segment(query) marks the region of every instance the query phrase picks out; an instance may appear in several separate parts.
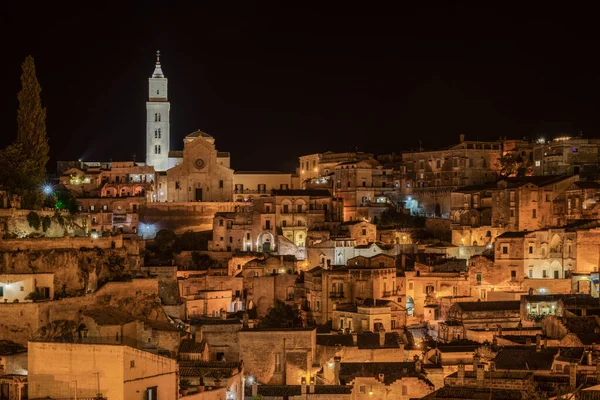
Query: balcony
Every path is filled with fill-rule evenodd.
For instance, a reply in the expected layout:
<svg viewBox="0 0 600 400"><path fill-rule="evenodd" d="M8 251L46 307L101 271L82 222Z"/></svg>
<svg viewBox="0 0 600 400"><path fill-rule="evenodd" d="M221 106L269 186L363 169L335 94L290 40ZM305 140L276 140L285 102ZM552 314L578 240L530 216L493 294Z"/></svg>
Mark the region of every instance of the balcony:
<svg viewBox="0 0 600 400"><path fill-rule="evenodd" d="M383 297L390 297L399 295L399 291L397 289L395 290L387 291L383 291Z"/></svg>
<svg viewBox="0 0 600 400"><path fill-rule="evenodd" d="M334 291L336 292L330 292L330 296L329 297L333 299L340 299L344 298L344 294L343 290L342 292Z"/></svg>

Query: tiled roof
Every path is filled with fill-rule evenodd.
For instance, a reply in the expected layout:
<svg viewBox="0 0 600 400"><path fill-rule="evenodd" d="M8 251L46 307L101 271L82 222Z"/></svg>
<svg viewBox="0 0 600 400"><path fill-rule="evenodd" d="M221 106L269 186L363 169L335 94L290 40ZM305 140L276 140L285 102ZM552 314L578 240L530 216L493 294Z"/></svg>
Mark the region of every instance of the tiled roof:
<svg viewBox="0 0 600 400"><path fill-rule="evenodd" d="M380 345L379 333L365 332L357 335L357 344L359 349L368 349L391 348L400 348L402 342L400 336L397 332L386 332L383 346Z"/></svg>
<svg viewBox="0 0 600 400"><path fill-rule="evenodd" d="M379 374L383 374L384 384L388 385L403 377L416 376L420 376L415 370L415 362L367 362L363 363L359 362L353 363L346 363L342 362L340 365L340 382L347 384L358 377L372 377L379 378Z"/></svg>
<svg viewBox="0 0 600 400"><path fill-rule="evenodd" d="M520 301L478 301L476 302L460 302L456 303L460 309L464 312L487 311L499 311L503 310L518 311L520 310Z"/></svg>
<svg viewBox="0 0 600 400"><path fill-rule="evenodd" d="M342 346L346 347L354 345L353 338L352 334L319 334L316 338L317 345L326 346Z"/></svg>
<svg viewBox="0 0 600 400"><path fill-rule="evenodd" d="M300 396L302 391L301 385L257 385L257 394L266 397ZM314 394L319 394L323 395L328 394L352 394L352 386L340 385L314 385ZM246 397L251 398L252 394L252 385L245 385L245 393ZM309 393L310 389L308 386L305 391Z"/></svg>
<svg viewBox="0 0 600 400"><path fill-rule="evenodd" d="M497 369L514 370L551 370L554 359L559 351L559 347L553 347L543 348L537 351L536 346L513 346L501 348L498 352L494 360Z"/></svg>
<svg viewBox="0 0 600 400"><path fill-rule="evenodd" d="M454 387L445 386L434 392L422 397L422 399L476 399L487 400L491 398L493 400L520 400L525 397L522 392L518 390L500 389L495 389L491 391L487 388Z"/></svg>
<svg viewBox="0 0 600 400"><path fill-rule="evenodd" d="M0 340L0 356L5 356L19 353L26 352L27 348L26 347L14 342L7 340Z"/></svg>
<svg viewBox="0 0 600 400"><path fill-rule="evenodd" d="M179 349L179 353L203 353L206 347L206 342L207 341L203 340L200 342L196 342L195 340L191 339L185 339L181 341Z"/></svg>

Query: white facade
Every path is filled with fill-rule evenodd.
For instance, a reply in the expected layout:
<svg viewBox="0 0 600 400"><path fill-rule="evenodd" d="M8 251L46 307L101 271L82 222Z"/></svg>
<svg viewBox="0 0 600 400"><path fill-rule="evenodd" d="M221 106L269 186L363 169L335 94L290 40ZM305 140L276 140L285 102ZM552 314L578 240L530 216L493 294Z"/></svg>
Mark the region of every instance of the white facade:
<svg viewBox="0 0 600 400"><path fill-rule="evenodd" d="M170 147L170 104L168 101L168 80L164 76L161 67L159 56L159 52L157 52L157 60L154 72L151 78L149 78L149 100L146 104L147 112L147 121L146 165L153 166L156 171L166 171L169 167L168 162L168 158Z"/></svg>

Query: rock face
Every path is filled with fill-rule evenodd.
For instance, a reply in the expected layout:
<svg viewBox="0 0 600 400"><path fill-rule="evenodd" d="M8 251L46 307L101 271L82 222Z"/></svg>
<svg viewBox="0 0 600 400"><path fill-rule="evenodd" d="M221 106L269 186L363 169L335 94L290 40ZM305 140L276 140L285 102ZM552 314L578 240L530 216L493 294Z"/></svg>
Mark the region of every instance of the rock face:
<svg viewBox="0 0 600 400"><path fill-rule="evenodd" d="M139 262L129 255L126 248L115 249L85 248L78 249L61 249L37 251L33 250L11 251L0 252L0 273L15 274L39 273L43 272L54 273L54 290L57 295L73 295L85 293L95 290L101 283L111 281L121 281L127 279L136 272Z"/></svg>

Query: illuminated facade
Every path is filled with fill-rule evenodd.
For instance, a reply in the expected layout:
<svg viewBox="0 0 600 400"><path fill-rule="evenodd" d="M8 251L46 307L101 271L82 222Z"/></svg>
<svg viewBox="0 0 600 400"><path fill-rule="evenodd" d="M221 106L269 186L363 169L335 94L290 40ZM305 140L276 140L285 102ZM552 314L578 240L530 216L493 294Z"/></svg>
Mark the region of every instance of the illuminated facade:
<svg viewBox="0 0 600 400"><path fill-rule="evenodd" d="M153 166L156 171L166 171L169 167L170 119L170 104L168 101L168 82L163 73L160 62L160 53L157 51L157 59L155 69L149 81L149 98L146 104L147 115L146 122L146 165Z"/></svg>

